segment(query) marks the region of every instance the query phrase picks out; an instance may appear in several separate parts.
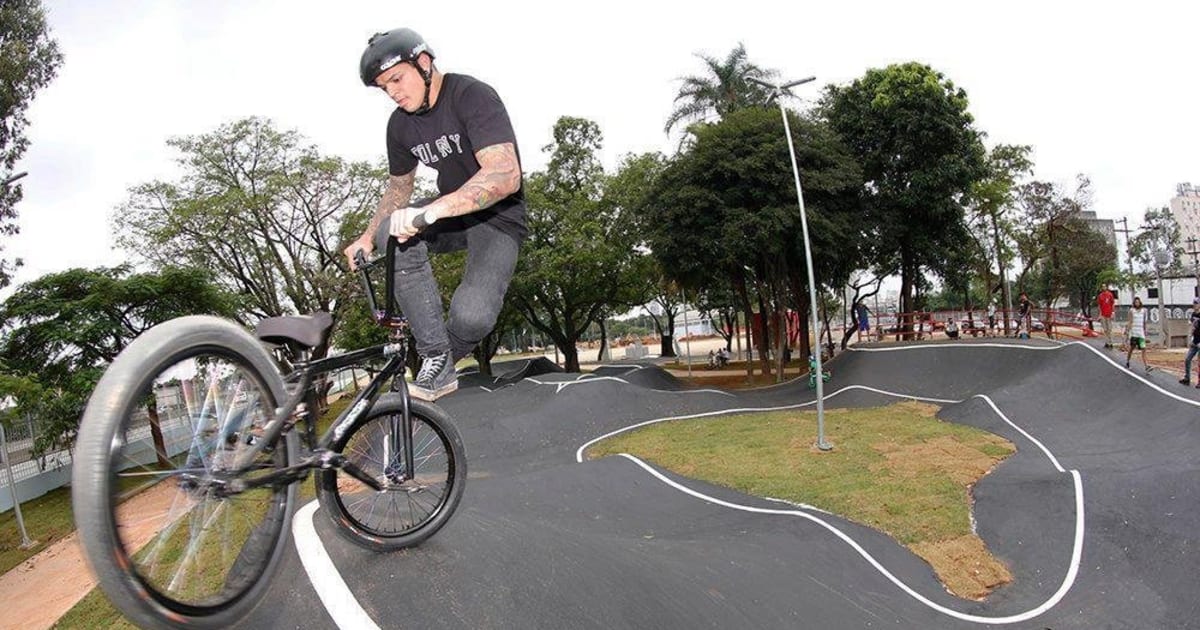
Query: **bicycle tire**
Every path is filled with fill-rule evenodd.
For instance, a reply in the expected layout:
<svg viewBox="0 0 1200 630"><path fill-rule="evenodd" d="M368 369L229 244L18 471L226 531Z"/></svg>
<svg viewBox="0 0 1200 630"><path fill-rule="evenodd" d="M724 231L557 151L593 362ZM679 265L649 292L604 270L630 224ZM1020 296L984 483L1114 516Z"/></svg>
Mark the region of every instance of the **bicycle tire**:
<svg viewBox="0 0 1200 630"><path fill-rule="evenodd" d="M113 361L96 386L81 421L72 476L74 518L86 556L104 593L121 613L139 626L149 628L227 628L257 606L283 556L295 501L296 483L281 487L268 486L227 497L216 496L194 479L203 471L213 472L253 441L254 431L269 421L285 394L284 384L271 357L256 338L232 322L211 316L190 316L168 321L139 336ZM190 382L201 382L203 404L185 404L170 432L179 438L177 454L161 447L169 430L155 409L152 431L159 432L149 455L134 449L134 419L150 397L158 400L164 387L164 375L182 365L198 366L195 379L179 377L179 399L186 400ZM170 498L170 507L155 521L155 507L140 503L118 513L121 485L140 475L150 480L145 485ZM256 468L265 471L287 465L299 456L296 432L288 431ZM123 518L159 525L143 547ZM158 565L170 563L176 554L181 557L169 583L157 574ZM156 469L138 460L154 457ZM230 564L227 572L216 563L223 558ZM246 532L240 548L231 538L239 537ZM231 399L222 405L219 400L232 390ZM135 515L128 514L136 507L148 511ZM175 542L187 534L186 546ZM233 372L226 371L221 361L227 361Z"/></svg>
<svg viewBox="0 0 1200 630"><path fill-rule="evenodd" d="M332 445L332 449L342 454L386 487L383 492L376 492L344 472L334 469L317 471L316 480L318 500L342 537L361 547L375 551L393 551L418 545L433 535L449 521L461 501L467 474L465 453L460 435L451 418L437 406L416 400L410 400L410 413L413 424L415 478L396 485L387 479L385 460L394 460L396 450L381 446L387 432L388 417L402 412L403 402L399 395L389 394L382 397ZM368 521L380 503L385 503L377 524ZM403 498L409 509L407 523L403 518L403 505L397 505L397 497ZM390 521L386 515L394 512L396 518Z"/></svg>

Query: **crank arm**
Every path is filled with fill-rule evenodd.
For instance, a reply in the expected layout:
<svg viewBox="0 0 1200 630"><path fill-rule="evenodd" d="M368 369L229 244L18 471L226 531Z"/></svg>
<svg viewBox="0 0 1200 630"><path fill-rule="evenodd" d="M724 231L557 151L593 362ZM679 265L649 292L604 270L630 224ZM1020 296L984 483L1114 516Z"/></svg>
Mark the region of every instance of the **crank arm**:
<svg viewBox="0 0 1200 630"><path fill-rule="evenodd" d="M358 480L378 492L384 491L384 487L375 479L351 461L341 458L337 466L352 477Z"/></svg>

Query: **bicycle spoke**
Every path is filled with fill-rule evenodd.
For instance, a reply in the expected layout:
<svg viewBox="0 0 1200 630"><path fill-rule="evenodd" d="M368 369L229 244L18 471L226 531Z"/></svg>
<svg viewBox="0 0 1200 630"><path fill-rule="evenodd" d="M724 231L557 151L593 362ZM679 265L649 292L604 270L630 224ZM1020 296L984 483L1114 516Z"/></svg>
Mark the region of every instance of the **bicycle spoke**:
<svg viewBox="0 0 1200 630"><path fill-rule="evenodd" d="M147 494L145 500L134 498L115 514L119 540L131 561L130 571L166 600L202 607L220 607L241 594L266 568L283 525L281 496L288 490L267 486L220 498L215 494L218 485L237 454L254 447L246 443L271 419L275 405L259 378L236 362L202 352L168 367L150 382L151 410L159 409L157 435L141 405L125 420L113 444L114 498L128 490L143 490L164 482L174 484L174 496ZM242 478L255 478L286 465L286 451L261 452ZM162 454L172 463L163 467Z"/></svg>
<svg viewBox="0 0 1200 630"><path fill-rule="evenodd" d="M413 446L413 470L406 471L404 483L396 484L382 474L397 464L404 465L404 449L391 444L391 424L396 418L386 415L375 417L368 425L358 428L342 453L367 473L380 479L385 485L385 491L376 492L339 471L336 485L344 512L362 527L375 535L394 536L403 535L423 525L439 508L446 499L449 487L450 460L440 434L419 417L415 418L410 439Z"/></svg>

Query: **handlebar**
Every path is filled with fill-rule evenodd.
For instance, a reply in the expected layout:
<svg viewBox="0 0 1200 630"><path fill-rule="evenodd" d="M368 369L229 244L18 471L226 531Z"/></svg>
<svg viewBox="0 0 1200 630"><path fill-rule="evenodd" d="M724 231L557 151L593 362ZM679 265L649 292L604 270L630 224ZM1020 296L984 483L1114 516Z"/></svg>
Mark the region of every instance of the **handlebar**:
<svg viewBox="0 0 1200 630"><path fill-rule="evenodd" d="M393 248L390 238L384 255L368 260L363 250L359 249L354 252L354 270L358 273L372 314L377 323L394 328L405 325L406 321L402 315L395 315L391 313L392 306L390 300L386 310L380 310L368 270L380 264L386 264L390 270L392 264L391 260ZM428 227L429 223L424 212L412 217L412 224L418 231ZM386 278L385 294L389 296L389 300L393 290L391 274L385 274Z"/></svg>

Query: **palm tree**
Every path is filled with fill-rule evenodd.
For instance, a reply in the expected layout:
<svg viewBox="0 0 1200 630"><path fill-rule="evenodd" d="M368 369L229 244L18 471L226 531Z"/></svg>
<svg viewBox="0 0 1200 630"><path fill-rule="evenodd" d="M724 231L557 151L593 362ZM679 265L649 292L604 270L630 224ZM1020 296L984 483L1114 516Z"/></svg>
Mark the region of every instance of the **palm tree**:
<svg viewBox="0 0 1200 630"><path fill-rule="evenodd" d="M703 61L708 73L704 76L689 76L681 78L682 85L674 101L677 105L668 118L664 129L668 134L679 122L705 119L714 113L718 119L737 109L766 104L770 96L764 88L747 80L747 78L771 79L779 74L773 70L765 70L748 61L744 45L740 43L722 60L699 53L695 54Z"/></svg>

